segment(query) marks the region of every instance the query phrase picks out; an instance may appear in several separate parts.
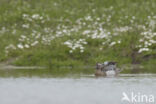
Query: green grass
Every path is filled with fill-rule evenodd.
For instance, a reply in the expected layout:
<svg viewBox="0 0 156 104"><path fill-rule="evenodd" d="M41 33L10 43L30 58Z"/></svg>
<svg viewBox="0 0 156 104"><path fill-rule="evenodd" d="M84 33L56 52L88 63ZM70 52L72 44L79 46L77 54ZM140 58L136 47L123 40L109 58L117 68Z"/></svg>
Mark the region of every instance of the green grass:
<svg viewBox="0 0 156 104"><path fill-rule="evenodd" d="M75 68L81 66L94 66L98 62L103 62L107 60L113 60L118 62L118 66L120 67L123 65L138 64L146 67L139 72L156 73L155 69L156 59L155 61L156 53L156 44L152 44L152 45L148 47L151 51L146 52L138 53L139 48L136 47L136 45L140 44L139 41L142 37L141 33L150 30L154 33L156 31L156 27L150 27L150 20L156 21L154 17L156 13L156 0L91 0L29 0L0 0L0 43L0 61L2 62L8 60L12 58L18 57L18 60L14 61L12 64L20 66L46 66L50 69L59 69L60 67L69 66L74 68L76 72L84 72L83 68ZM42 43L42 38L34 39L36 38L31 34L35 33L35 37L38 34L41 34L41 37L46 36L50 37L57 34L59 24L61 26L60 31L63 31L63 29L70 30L75 26L78 28L76 21L81 18L83 22L87 25L79 25L82 27L78 31L74 31L70 32L71 36L67 33L63 33L64 35L60 37L57 37L49 42L49 46ZM102 46L102 42L108 41L105 39L93 39L82 35L83 31L88 30L95 30L100 31L99 24L102 23L102 28L111 33L110 35L111 37L109 42ZM84 45L85 49L83 53L80 52L80 49L76 49L73 53L69 53L70 48L63 44L66 40L81 39L79 38L87 39L85 40L88 44ZM18 41L22 34L23 35L30 39L30 44L37 40L39 43L36 45L29 48L19 49L16 45L20 43L25 44L29 44L26 40L22 42ZM31 21L23 18L23 14L31 15L38 14L44 18L42 19L34 19ZM133 28L123 32L117 32L113 30L116 28L125 27L126 26ZM12 43L17 49L9 49L9 53L6 55L6 47ZM121 43L110 47L111 42L121 40ZM90 16L94 19L91 21L83 19L87 16ZM29 24L29 28L23 28L22 25L25 24ZM143 29L138 28L139 25L147 27ZM45 28L49 28L48 32L45 32ZM125 73L130 73L133 71L125 71ZM71 71L66 71L62 73L69 73ZM151 39L156 40L155 36ZM115 33L118 33L118 35L114 36ZM96 26L95 22L99 22ZM93 73L93 71L89 71L89 73ZM100 20L95 20L100 17ZM110 20L107 19L111 16ZM152 18L148 18L149 15ZM86 27L90 25L92 27ZM3 31L4 27L5 29L4 33ZM36 33L32 31L37 31ZM68 27L64 28L63 26ZM12 32L17 31L14 33Z"/></svg>
<svg viewBox="0 0 156 104"><path fill-rule="evenodd" d="M72 78L76 77L80 77L81 75L92 74L94 72L93 69L86 69L70 68L58 68L56 69L30 69L32 70L28 69L24 69L8 70L0 70L0 77L50 77L48 78L55 77L72 77Z"/></svg>

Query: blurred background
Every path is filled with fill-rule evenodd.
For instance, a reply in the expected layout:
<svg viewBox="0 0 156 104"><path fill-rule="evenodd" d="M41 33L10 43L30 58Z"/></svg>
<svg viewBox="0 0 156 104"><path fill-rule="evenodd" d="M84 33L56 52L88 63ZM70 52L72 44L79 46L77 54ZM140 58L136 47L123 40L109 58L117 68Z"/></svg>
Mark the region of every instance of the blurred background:
<svg viewBox="0 0 156 104"><path fill-rule="evenodd" d="M37 69L44 68L49 69L55 73L89 73L89 74L94 72L94 67L97 62L111 61L115 61L118 63L118 67L126 69L122 73L155 73L156 61L156 0L96 0L97 1L91 0L43 0L0 0L0 54L1 70L6 68L11 69L14 67L15 69L22 68L17 66L24 66L28 68L32 66ZM12 65L9 68L8 65Z"/></svg>

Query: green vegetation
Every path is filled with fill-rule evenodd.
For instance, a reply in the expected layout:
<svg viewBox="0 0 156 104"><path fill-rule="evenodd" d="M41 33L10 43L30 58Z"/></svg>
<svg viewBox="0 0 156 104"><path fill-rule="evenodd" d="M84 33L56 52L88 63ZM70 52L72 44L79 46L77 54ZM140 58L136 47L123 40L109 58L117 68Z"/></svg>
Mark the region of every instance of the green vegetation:
<svg viewBox="0 0 156 104"><path fill-rule="evenodd" d="M155 57L156 59L156 1L154 0L69 0L4 0L0 0L0 58L0 63L14 58L18 58L11 63L18 66L45 66L57 73L61 71L64 74L62 67L68 67L72 68L65 71L67 73L71 70L74 72L85 73L84 68L78 66L94 66L98 62L102 62L112 60L117 61L119 66L135 64L144 66L144 68L137 71L124 70L125 73L136 72L140 72L155 73L156 62ZM90 74L93 70L86 69Z"/></svg>
<svg viewBox="0 0 156 104"><path fill-rule="evenodd" d="M82 70L78 69L72 70L74 69L65 68L67 69L55 69L51 70L47 69L24 69L8 70L0 70L0 77L50 77L48 78L55 77L69 77L76 78L83 77L83 75L85 76L87 74L92 74L93 72L93 68L92 70L88 69L84 69ZM92 76L86 76L89 77L94 77Z"/></svg>

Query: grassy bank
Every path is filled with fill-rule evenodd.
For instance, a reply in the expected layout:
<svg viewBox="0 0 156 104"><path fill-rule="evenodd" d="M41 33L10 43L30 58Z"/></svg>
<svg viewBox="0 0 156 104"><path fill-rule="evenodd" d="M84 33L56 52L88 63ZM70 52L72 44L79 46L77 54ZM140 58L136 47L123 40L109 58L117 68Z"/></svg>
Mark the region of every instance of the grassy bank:
<svg viewBox="0 0 156 104"><path fill-rule="evenodd" d="M138 72L155 73L156 57L156 0L87 0L20 0L1 0L0 3L0 48L0 61L2 62L13 58L17 58L17 60L13 61L12 64L20 66L46 66L50 69L58 69L61 67L72 67L76 70L78 66L94 66L98 62L102 62L112 60L117 61L119 66L135 64L142 65L145 67ZM126 73L132 72L125 70ZM79 68L81 72L83 69Z"/></svg>

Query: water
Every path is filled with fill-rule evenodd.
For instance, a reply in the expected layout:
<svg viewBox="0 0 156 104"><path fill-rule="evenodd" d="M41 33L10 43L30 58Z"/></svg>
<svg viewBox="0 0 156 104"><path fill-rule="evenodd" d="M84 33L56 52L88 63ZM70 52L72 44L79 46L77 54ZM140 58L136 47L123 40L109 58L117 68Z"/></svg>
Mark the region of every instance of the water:
<svg viewBox="0 0 156 104"><path fill-rule="evenodd" d="M156 75L147 74L133 75L129 74L125 75L126 74L122 74L118 77L96 78L92 75L82 75L81 77L77 78L68 77L64 78L44 78L34 77L30 78L26 77L12 78L0 78L0 104L127 104L127 102L128 101L121 101L122 96L123 97L122 93L125 92L129 97L132 92L138 95L138 97L145 93L148 97L148 95L152 95L156 97ZM146 103L141 103L141 104L145 104ZM154 98L155 101L156 99L156 98Z"/></svg>

